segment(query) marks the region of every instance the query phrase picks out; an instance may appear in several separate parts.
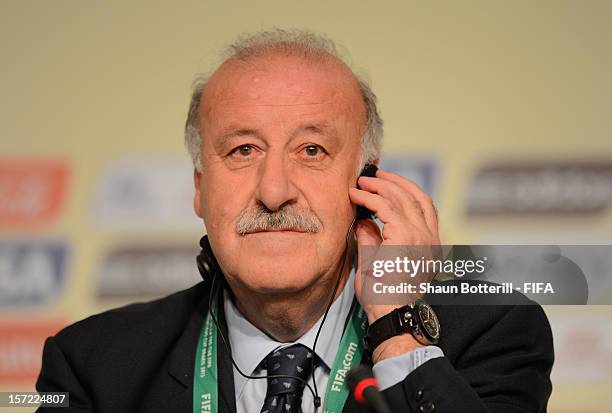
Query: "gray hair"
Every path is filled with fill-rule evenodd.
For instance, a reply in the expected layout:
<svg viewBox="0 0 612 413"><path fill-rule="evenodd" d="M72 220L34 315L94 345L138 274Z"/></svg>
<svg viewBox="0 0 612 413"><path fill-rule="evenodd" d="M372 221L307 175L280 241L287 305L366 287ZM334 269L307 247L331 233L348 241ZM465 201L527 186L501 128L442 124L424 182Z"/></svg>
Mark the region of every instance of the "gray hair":
<svg viewBox="0 0 612 413"><path fill-rule="evenodd" d="M308 58L324 59L331 56L348 65L337 50L336 46L333 41L321 35L315 34L309 31L294 29L290 30L276 29L275 30L242 35L232 44L226 50L223 54L225 61L230 60L246 61L252 58L271 52L279 52L289 55L298 55ZM364 133L361 139L361 159L357 174L365 164L379 158L381 150L383 133L383 122L378 112L377 105L377 98L366 80L353 72L357 80L365 107L366 117L366 124ZM198 123L198 114L201 103L201 98L210 76L206 75L199 75L192 85L192 94L185 126L185 144L192 158L194 166L198 171L202 173L201 152L201 138Z"/></svg>

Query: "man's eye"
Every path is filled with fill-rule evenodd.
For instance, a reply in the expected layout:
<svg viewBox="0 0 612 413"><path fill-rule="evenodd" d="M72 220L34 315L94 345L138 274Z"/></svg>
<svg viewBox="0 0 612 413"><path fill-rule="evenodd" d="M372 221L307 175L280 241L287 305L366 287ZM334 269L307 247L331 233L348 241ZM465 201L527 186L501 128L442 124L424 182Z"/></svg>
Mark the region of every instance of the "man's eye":
<svg viewBox="0 0 612 413"><path fill-rule="evenodd" d="M241 145L232 151L232 155L233 154L243 157L247 157L249 156L253 153L254 149L255 148L251 145Z"/></svg>
<svg viewBox="0 0 612 413"><path fill-rule="evenodd" d="M320 146L316 145L308 145L303 148L305 154L309 157L317 157L323 155L324 151Z"/></svg>

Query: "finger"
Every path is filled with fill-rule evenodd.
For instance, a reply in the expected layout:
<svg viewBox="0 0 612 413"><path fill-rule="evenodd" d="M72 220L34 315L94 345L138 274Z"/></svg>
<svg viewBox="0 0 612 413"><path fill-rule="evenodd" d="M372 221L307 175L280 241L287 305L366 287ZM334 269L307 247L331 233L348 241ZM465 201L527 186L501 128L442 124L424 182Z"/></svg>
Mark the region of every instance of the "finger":
<svg viewBox="0 0 612 413"><path fill-rule="evenodd" d="M409 220L414 221L413 224L430 228L426 219L425 212L419 201L407 190L396 183L391 181L378 178L366 177L361 177L359 181L360 188L369 192L378 194L400 206L406 213Z"/></svg>
<svg viewBox="0 0 612 413"><path fill-rule="evenodd" d="M377 194L355 188L349 188L349 196L352 203L365 207L376 214L377 218L385 224L399 220L399 214L396 207L388 200Z"/></svg>
<svg viewBox="0 0 612 413"><path fill-rule="evenodd" d="M356 222L355 231L358 246L379 246L383 241L383 239L379 228L375 221L371 219L364 219Z"/></svg>
<svg viewBox="0 0 612 413"><path fill-rule="evenodd" d="M421 188L415 183L400 175L379 169L377 172L376 177L393 182L405 189L418 201L422 208L429 228L432 233L438 233L438 220L437 211L430 196Z"/></svg>
<svg viewBox="0 0 612 413"><path fill-rule="evenodd" d="M363 267L364 261L372 259L363 255L371 255L366 252L368 246L372 248L378 247L383 241L380 230L374 220L368 219L356 221L355 231L358 247L358 258L357 271L355 279L355 291L358 298L361 296L361 291L364 278ZM366 267L369 265L365 262Z"/></svg>
<svg viewBox="0 0 612 413"><path fill-rule="evenodd" d="M425 207L430 206L433 210L433 201L429 195L421 188L414 182L402 176L392 172L382 170L378 169L376 177L393 182L400 186L406 190Z"/></svg>
<svg viewBox="0 0 612 413"><path fill-rule="evenodd" d="M429 229L426 224L425 220L410 221L406 219L404 212L389 201L376 194L371 193L367 191L351 188L349 191L349 196L352 202L358 205L364 206L374 212L379 220L384 224L381 232L383 243L392 242L398 245L406 243L419 245L424 243L428 244L432 243L437 243L437 234L431 234ZM432 236L434 237L432 242Z"/></svg>

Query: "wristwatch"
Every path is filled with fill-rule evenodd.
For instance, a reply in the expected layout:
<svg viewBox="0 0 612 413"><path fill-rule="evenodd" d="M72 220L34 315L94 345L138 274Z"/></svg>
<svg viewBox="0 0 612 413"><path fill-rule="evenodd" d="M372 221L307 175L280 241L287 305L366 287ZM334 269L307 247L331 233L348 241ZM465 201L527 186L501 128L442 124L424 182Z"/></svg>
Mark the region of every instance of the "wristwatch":
<svg viewBox="0 0 612 413"><path fill-rule="evenodd" d="M372 351L385 340L395 336L407 333L411 333L420 344L427 345L438 344L440 337L440 325L437 317L432 307L423 300L419 299L413 304L404 306L396 309L387 315L380 318L370 325L364 338L364 348L368 351Z"/></svg>

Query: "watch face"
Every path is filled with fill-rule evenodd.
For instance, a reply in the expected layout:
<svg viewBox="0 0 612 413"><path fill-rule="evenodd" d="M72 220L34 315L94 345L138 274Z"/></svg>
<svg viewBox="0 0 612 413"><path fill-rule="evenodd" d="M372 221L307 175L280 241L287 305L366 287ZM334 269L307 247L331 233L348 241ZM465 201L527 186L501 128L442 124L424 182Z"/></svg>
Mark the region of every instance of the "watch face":
<svg viewBox="0 0 612 413"><path fill-rule="evenodd" d="M432 308L427 304L421 303L423 304L419 304L417 308L421 324L424 330L424 332L432 342L436 343L440 336L440 325L436 315Z"/></svg>

